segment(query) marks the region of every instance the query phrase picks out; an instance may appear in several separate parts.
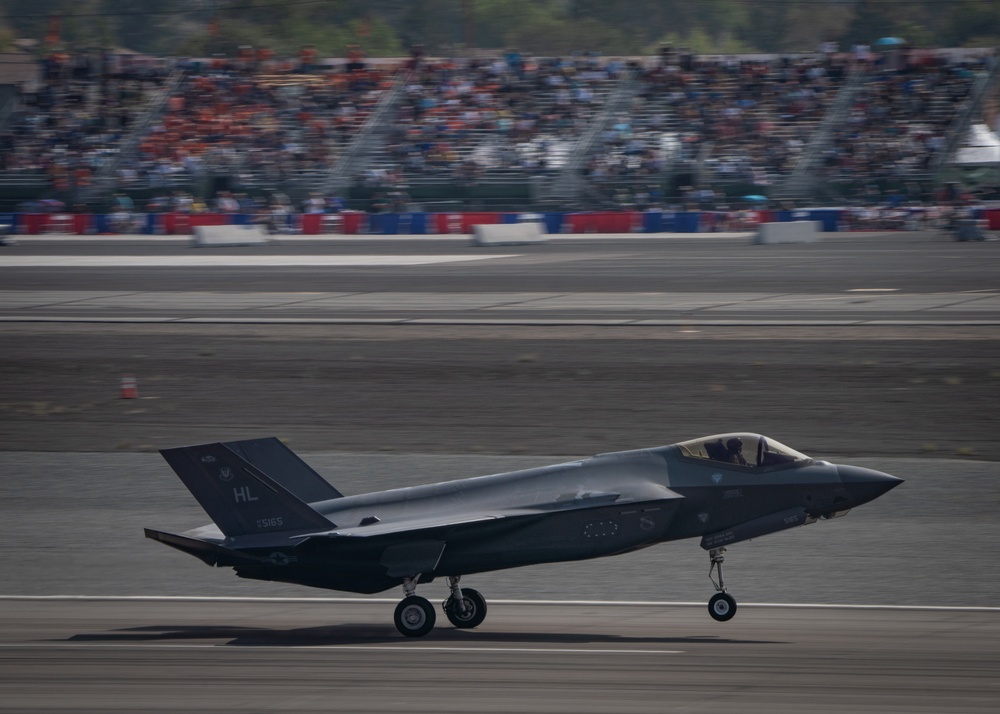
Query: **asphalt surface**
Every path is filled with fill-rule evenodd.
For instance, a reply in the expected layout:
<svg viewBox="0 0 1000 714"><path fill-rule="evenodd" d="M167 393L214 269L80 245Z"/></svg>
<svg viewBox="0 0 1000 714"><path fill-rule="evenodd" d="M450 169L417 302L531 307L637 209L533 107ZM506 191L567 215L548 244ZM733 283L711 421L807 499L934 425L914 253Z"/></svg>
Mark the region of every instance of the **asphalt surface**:
<svg viewBox="0 0 1000 714"><path fill-rule="evenodd" d="M0 250L0 535L4 540L5 595L277 596L330 594L242 580L140 537L142 525L178 531L206 523L203 513L154 450L186 443L277 434L346 493L468 476L727 431L757 430L814 456L871 466L907 478L907 484L846 517L739 545L727 553L726 582L741 603L817 603L993 607L999 583L988 558L1000 540L996 405L1000 402L1000 251L994 243L952 243L930 234L828 236L818 245L751 246L746 236L565 238L540 246L479 249L445 239L292 241L251 249L192 249L177 241L26 240ZM773 711L992 711L996 703L997 611L742 609L728 626L712 622L702 606L519 606L506 600L704 601L711 594L706 555L693 543L676 543L616 558L475 576L475 584L494 604L482 629L466 634L442 626L420 643L403 642L391 626L391 603L244 603L4 601L0 711L250 710L581 711ZM118 398L123 374L138 378L139 399ZM431 583L420 594L444 598L443 585Z"/></svg>
<svg viewBox="0 0 1000 714"><path fill-rule="evenodd" d="M182 239L27 239L0 252L0 377L5 385L0 401L0 448L24 450L147 450L203 440L275 433L306 450L583 454L656 444L730 430L758 430L808 453L997 459L995 406L1000 400L997 340L1000 335L1000 250L995 243L954 243L932 234L826 235L821 243L755 246L746 235L561 237L546 245L473 248L463 238L289 240L255 248L193 249ZM117 387L126 373L138 379L140 400L120 401ZM149 258L200 262L199 267L135 267ZM73 257L111 261L108 268L52 266ZM299 261L298 267L227 265L249 259ZM345 258L368 260L368 267L335 264ZM39 263L34 267L10 265L21 258ZM419 266L402 260L416 257L433 261Z"/></svg>
<svg viewBox="0 0 1000 714"><path fill-rule="evenodd" d="M705 612L688 607L494 604L486 622L475 632L441 628L419 641L403 641L386 621L392 604L179 602L42 602L6 600L0 613L0 711L161 712L253 711L348 712L760 712L994 712L997 704L1000 620L995 613L920 611L781 609L748 608L726 625L708 622Z"/></svg>

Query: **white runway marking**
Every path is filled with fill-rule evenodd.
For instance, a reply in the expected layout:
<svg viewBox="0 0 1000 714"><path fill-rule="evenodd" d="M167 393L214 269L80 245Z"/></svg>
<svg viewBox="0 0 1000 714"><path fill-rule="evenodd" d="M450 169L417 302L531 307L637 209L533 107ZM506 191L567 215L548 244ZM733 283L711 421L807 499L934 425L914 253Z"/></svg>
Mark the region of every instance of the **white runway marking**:
<svg viewBox="0 0 1000 714"><path fill-rule="evenodd" d="M263 268L284 267L391 267L428 265L518 257L517 254L490 254L475 255L251 255L215 254L170 256L124 256L65 255L57 256L0 256L0 268L144 268L257 267Z"/></svg>

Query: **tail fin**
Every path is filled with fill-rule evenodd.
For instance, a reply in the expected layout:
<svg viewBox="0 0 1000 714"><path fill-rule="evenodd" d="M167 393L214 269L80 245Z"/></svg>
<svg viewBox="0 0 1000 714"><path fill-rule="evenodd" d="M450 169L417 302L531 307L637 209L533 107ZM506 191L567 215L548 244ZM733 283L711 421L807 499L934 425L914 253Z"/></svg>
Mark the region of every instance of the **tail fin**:
<svg viewBox="0 0 1000 714"><path fill-rule="evenodd" d="M309 529L330 530L335 525L258 468L221 443L167 449L160 452L207 513L227 537L283 531Z"/></svg>
<svg viewBox="0 0 1000 714"><path fill-rule="evenodd" d="M227 442L224 445L271 477L299 499L308 503L334 499L344 497L341 493L309 466L277 438L270 437L261 439Z"/></svg>

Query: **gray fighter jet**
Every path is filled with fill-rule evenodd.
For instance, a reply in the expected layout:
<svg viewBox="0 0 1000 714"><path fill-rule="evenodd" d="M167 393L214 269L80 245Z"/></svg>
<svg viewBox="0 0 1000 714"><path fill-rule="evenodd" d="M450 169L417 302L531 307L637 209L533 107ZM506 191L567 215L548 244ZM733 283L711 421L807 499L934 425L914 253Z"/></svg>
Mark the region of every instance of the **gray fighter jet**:
<svg viewBox="0 0 1000 714"><path fill-rule="evenodd" d="M232 567L240 577L361 593L376 593L401 585L404 595L395 612L395 626L406 637L427 635L436 622L435 608L415 591L419 584L446 577L451 590L442 610L456 628L474 628L484 621L488 605L479 591L458 586L462 575L550 562L581 560L624 553L667 541L698 537L710 558L709 576L716 590L707 609L718 622L732 619L737 607L723 580L723 554L729 545L782 530L840 516L896 487L902 480L877 471L816 460L758 434L743 433L712 436L661 447L611 453L545 467L345 497L275 438L173 448L160 452L215 523L179 535L146 529L146 536L220 567Z"/></svg>

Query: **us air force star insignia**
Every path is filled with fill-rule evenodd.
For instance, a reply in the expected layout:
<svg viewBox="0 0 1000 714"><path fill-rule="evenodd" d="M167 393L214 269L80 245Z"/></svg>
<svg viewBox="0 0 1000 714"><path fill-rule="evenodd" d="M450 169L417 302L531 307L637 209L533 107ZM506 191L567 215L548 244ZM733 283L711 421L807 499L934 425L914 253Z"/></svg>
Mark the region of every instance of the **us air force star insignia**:
<svg viewBox="0 0 1000 714"><path fill-rule="evenodd" d="M201 457L201 462L204 463L213 463L216 461L215 457L209 454Z"/></svg>
<svg viewBox="0 0 1000 714"><path fill-rule="evenodd" d="M721 473L716 473L711 476L711 479L717 484L718 484L722 481L723 477Z"/></svg>
<svg viewBox="0 0 1000 714"><path fill-rule="evenodd" d="M232 480L234 476L233 472L231 467L225 466L221 468L218 475L221 481L227 482Z"/></svg>

